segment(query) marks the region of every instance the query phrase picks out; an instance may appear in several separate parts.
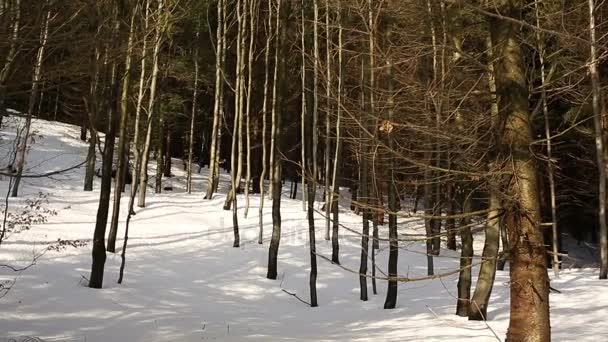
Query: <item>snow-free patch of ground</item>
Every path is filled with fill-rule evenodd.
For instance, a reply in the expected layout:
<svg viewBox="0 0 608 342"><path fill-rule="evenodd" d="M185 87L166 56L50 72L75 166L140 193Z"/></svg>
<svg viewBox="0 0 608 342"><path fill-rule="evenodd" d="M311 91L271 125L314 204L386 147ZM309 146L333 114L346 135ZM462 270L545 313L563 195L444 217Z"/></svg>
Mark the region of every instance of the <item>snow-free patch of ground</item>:
<svg viewBox="0 0 608 342"><path fill-rule="evenodd" d="M207 170L194 176L194 194L185 194L185 176L180 163L174 163L173 191L157 195L149 188L147 208L138 210L132 221L124 283L116 284L120 255L108 254L103 290L90 289L85 286L91 267L91 244L99 195L97 178L94 192L82 192L84 168L48 178L23 179L20 199L10 199L9 210L19 210L25 199L35 197L38 192L49 194L49 207L58 213L45 224L35 225L29 230L9 236L0 247L0 263L17 267L26 266L42 253L33 267L17 272L0 266L0 283L13 287L0 301L0 340L12 337L37 337L45 341L147 341L456 341L460 340L495 341L494 332L503 340L507 328L509 315L508 271L498 272L490 306L488 322L470 322L454 315L457 276L399 284L398 309L382 310L386 289L386 281L378 281L378 294L373 296L369 282L370 301L359 301L359 281L357 275L319 258L318 296L320 307L310 308L283 290L308 300L309 253L307 224L301 201L284 198L282 202L283 231L279 253L279 280L266 280L268 244L271 231L270 201L266 199L264 245L257 244L259 196L252 195L248 218L243 218L244 198L239 196L239 219L242 242L240 248L233 248L232 213L222 209L228 177L222 174L222 190L211 200L203 200ZM560 279L552 280L552 286L562 292L551 294L551 320L554 341L595 341L608 334L608 282L597 281L597 269L563 269ZM76 165L86 158L87 144L78 140L79 127L37 120L33 126L39 134L29 153L26 173L43 173ZM423 241L400 243L399 274L413 277L427 275ZM345 269L358 270L360 251L360 237L343 229L341 233L340 258ZM11 127L0 130L0 168L5 167L18 119L4 119ZM442 249L442 255L435 260L437 274L458 268L457 253ZM399 220L400 233L404 237L424 233L420 221L404 218ZM319 254L331 256L331 244L323 239L325 220L317 216L317 246ZM341 206L341 223L360 233L362 219ZM378 274L386 271L388 247L383 241L377 256ZM86 242L86 246L46 250L59 239ZM3 199L9 180L5 177L0 180L0 194ZM117 246L121 246L124 225L121 221ZM476 236L476 249L478 253L484 237ZM125 218L127 198L125 193L121 219ZM387 226L382 226L379 231L386 236Z"/></svg>

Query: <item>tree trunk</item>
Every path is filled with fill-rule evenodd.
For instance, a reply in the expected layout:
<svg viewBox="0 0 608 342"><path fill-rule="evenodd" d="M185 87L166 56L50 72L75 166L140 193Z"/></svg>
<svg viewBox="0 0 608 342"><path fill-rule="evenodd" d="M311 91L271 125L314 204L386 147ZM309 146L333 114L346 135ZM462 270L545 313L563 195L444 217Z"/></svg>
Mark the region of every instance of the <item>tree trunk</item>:
<svg viewBox="0 0 608 342"><path fill-rule="evenodd" d="M445 226L447 238L447 249L456 251L456 232L455 230L456 226L454 218L447 218ZM447 191L446 198L447 196L446 205L446 213L447 217L455 215L454 194L454 184L448 183L446 187Z"/></svg>
<svg viewBox="0 0 608 342"><path fill-rule="evenodd" d="M285 45L290 5L290 1L278 0L277 6L276 27L277 35L275 45L275 67L274 84L272 132L271 136L274 141L273 166L272 170L273 195L272 199L273 203L272 211L273 227L272 237L269 248L269 257L267 278L272 279L276 279L277 275L277 260L281 234L281 215L280 211L281 201L282 173L280 152L281 150L283 137L281 124L285 109L284 84L284 75L286 64L286 57L283 49ZM316 305L316 296L314 304Z"/></svg>
<svg viewBox="0 0 608 342"><path fill-rule="evenodd" d="M461 252L459 280L457 286L458 291L457 308L456 313L458 316L467 317L470 303L471 273L473 252L473 238L470 225L472 219L468 215L471 211L471 194L467 193L465 196L462 213L464 216L461 220L460 225L460 229L462 248Z"/></svg>
<svg viewBox="0 0 608 342"><path fill-rule="evenodd" d="M325 161L325 212L326 220L325 240L330 240L330 227L331 214L332 192L330 188L331 184L331 180L330 176L331 172L331 141L330 137L331 133L331 122L330 118L332 109L331 102L332 72L332 67L331 63L332 59L331 38L330 21L330 11L329 0L325 0L325 16L326 50L326 116L325 149L324 153Z"/></svg>
<svg viewBox="0 0 608 342"><path fill-rule="evenodd" d="M335 153L332 186L332 198L331 202L333 219L332 234L332 262L340 265L339 256L339 206L340 192L339 171L341 167L341 152L342 144L341 140L342 90L342 73L343 53L342 49L343 43L342 13L341 2L338 2L337 16L338 28L338 52L337 101L336 135Z"/></svg>
<svg viewBox="0 0 608 342"><path fill-rule="evenodd" d="M221 140L219 136L221 130L220 115L222 111L222 99L224 83L223 80L223 65L222 61L225 53L225 39L224 22L226 18L225 10L226 10L225 0L217 0L217 12L218 22L216 34L216 43L215 86L215 94L214 103L213 122L211 139L208 184L205 199L211 199L219 180L216 176L219 166L217 162L219 158L218 151Z"/></svg>
<svg viewBox="0 0 608 342"><path fill-rule="evenodd" d="M116 125L116 103L118 95L117 74L117 66L113 63L111 70L109 89L107 93L109 106L106 132L102 162L102 175L100 193L100 197L96 219L93 241L91 274L89 280L89 288L101 288L103 284L104 268L106 259L105 242L105 235L107 223L111 193L112 173ZM114 33L118 32L119 22L116 18L116 23Z"/></svg>
<svg viewBox="0 0 608 342"><path fill-rule="evenodd" d="M140 142L141 128L140 130L141 112L145 93L146 77L146 68L147 46L148 41L145 37L149 27L149 14L150 0L145 0L144 13L144 36L142 45L140 69L140 75L137 100L135 112L135 118L133 140L133 147L134 161L135 165L140 165L142 153ZM139 182L141 169L134 167L132 173L132 178L131 193L133 194L138 187L134 182Z"/></svg>
<svg viewBox="0 0 608 342"><path fill-rule="evenodd" d="M468 310L469 320L487 320L487 309L495 278L500 236L500 213L501 209L499 197L495 192L491 192L490 197L490 205L487 219L488 219L485 229L485 242L482 257L482 263L474 293Z"/></svg>
<svg viewBox="0 0 608 342"><path fill-rule="evenodd" d="M398 210L397 205L397 199L394 170L395 168L395 161L393 156L394 144L393 132L389 129L386 131L390 156L388 163L388 171L390 175L387 180L388 186L389 231L389 246L388 277L389 277L387 293L384 308L389 309L395 308L397 301L398 282L393 278L397 277L398 257L398 242L397 219L396 214ZM387 62L388 92L389 99L388 102L388 122L392 123L393 119L394 95L394 90L392 70L393 66L390 58ZM390 30L387 35L390 40Z"/></svg>
<svg viewBox="0 0 608 342"><path fill-rule="evenodd" d="M122 190L125 184L126 172L128 168L128 144L129 140L128 133L128 114L130 79L131 65L134 35L136 9L134 7L130 22L128 43L126 55L125 67L122 85L122 90L120 108L120 127L118 153L118 162L114 192L114 198L113 207L110 230L108 236L107 251L115 254L115 248L120 210L120 205L122 194Z"/></svg>
<svg viewBox="0 0 608 342"><path fill-rule="evenodd" d="M19 36L21 21L21 0L15 0L12 10L10 28L11 33L8 51L4 60L3 66L0 70L0 128L2 127L2 123L5 112L5 104L7 87L7 83L12 70L13 65L19 52L17 44L20 43Z"/></svg>
<svg viewBox="0 0 608 342"><path fill-rule="evenodd" d="M45 50L47 44L49 32L49 24L51 13L51 9L49 0L47 0L45 5L46 9L46 14L44 23L41 28L39 40L40 45L37 52L32 80L32 85L30 94L27 114L25 128L22 132L23 136L18 137L19 141L17 149L18 151L18 158L16 162L16 173L12 190L11 197L18 197L19 186L24 167L27 150L27 146L29 138L31 126L31 121L34 114L36 100L38 95Z"/></svg>
<svg viewBox="0 0 608 342"><path fill-rule="evenodd" d="M596 43L597 43L596 34L595 13L596 9L595 0L588 0L589 12L590 44L590 54L591 60L589 64L589 72L591 76L592 90L592 104L594 117L595 139L598 172L599 176L598 203L599 208L598 213L599 218L600 252L600 257L601 261L599 279L608 279L608 227L606 221L606 162L604 158L605 153L604 148L604 141L605 139L603 130L604 124L602 115L605 111L602 99L600 75L598 69L598 61Z"/></svg>
<svg viewBox="0 0 608 342"><path fill-rule="evenodd" d="M547 274L544 242L540 224L539 201L535 166L530 150L532 139L532 130L529 120L530 112L528 106L528 89L521 45L517 36L518 26L512 22L500 19L493 19L490 24L493 44L497 49L496 74L497 92L500 98L499 107L504 109L505 121L502 144L512 151L510 164L513 168L514 179L510 182L511 192L515 194L515 203L508 207L514 217L513 224L508 226L511 256L510 274L511 294L510 317L507 339L513 341L550 341L549 302L549 283ZM503 15L518 19L522 1L512 0L498 0L495 9Z"/></svg>
<svg viewBox="0 0 608 342"><path fill-rule="evenodd" d="M142 161L139 190L138 207L145 207L146 194L148 182L148 165L152 133L152 125L155 117L157 84L158 80L159 62L160 49L162 42L163 25L167 24L162 22L162 18L158 17L155 30L152 70L152 74L148 107L147 128L143 152L141 156ZM164 11L164 0L158 0L158 11L160 17Z"/></svg>
<svg viewBox="0 0 608 342"><path fill-rule="evenodd" d="M99 64L102 63L98 47L96 47L94 55L94 71L87 101L86 102L88 118L88 124L90 132L89 146L87 155L85 176L84 183L84 191L93 191L93 183L95 175L96 153L98 134L95 127L99 108L98 108L100 69ZM103 65L107 65L107 53L104 57Z"/></svg>
<svg viewBox="0 0 608 342"><path fill-rule="evenodd" d="M192 170L194 147L194 136L195 122L197 110L197 97L198 93L199 73L199 51L200 21L197 24L197 29L195 39L194 66L195 70L195 75L193 88L192 101L192 108L190 124L190 128L188 144L188 153L187 176L187 193L191 195L192 189Z"/></svg>
<svg viewBox="0 0 608 342"><path fill-rule="evenodd" d="M247 62L248 74L247 89L246 94L247 98L245 111L246 139L246 163L247 167L246 171L245 194L245 198L246 202L244 212L244 216L247 217L249 209L249 204L250 200L249 195L251 183L251 136L251 129L250 118L253 84L253 65L255 57L254 54L257 23L256 18L258 3L256 0L252 0L249 9L249 50Z"/></svg>
<svg viewBox="0 0 608 342"><path fill-rule="evenodd" d="M268 104L269 80L270 79L269 70L272 26L272 1L268 0L268 11L267 34L265 52L265 71L264 94L262 112L262 147L263 151L262 162L262 169L259 186L260 190L259 222L258 244L263 244L263 211L265 195L264 192L264 184L267 172L268 163L267 159L268 157L266 140L267 130Z"/></svg>

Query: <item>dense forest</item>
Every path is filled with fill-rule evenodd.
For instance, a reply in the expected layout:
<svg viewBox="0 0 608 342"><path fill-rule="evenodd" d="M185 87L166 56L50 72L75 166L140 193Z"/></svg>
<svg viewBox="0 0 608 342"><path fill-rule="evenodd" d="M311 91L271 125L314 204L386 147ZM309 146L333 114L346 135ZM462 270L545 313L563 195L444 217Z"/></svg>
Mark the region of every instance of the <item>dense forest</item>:
<svg viewBox="0 0 608 342"><path fill-rule="evenodd" d="M606 91L608 83L608 7L603 1L499 0L0 0L0 124L6 126L11 117L21 118L19 129L0 165L8 186L0 246L7 230L8 197L20 197L22 184L33 178L49 178L78 168L83 169L82 192L99 191L94 228L90 227L92 255L88 288L105 288L104 267L109 252L121 257L119 283L130 274L129 225L151 195L172 192L175 167L184 169L186 190L209 201L222 195L222 209L231 212L232 246L242 247L242 220L256 216L258 243L267 245L266 278L277 279L281 273L282 236L282 203L288 198L301 200L302 217L307 219L308 293L298 295L304 303L323 311L324 302L318 294L318 262L358 275L359 299L368 301L370 286L386 287L384 309L398 308L399 284L458 275L453 312L470 320L486 321L497 271L508 270L510 296L508 341L551 341L549 296L569 251L564 239L595 246L595 278L608 278L607 176L608 166ZM79 164L37 173L27 168L30 145L36 143L31 121L40 119L80 126L80 140L88 146L88 157ZM402 274L397 266L402 252L412 242L425 244L425 274ZM356 234L359 242L359 269L341 265L343 233ZM459 260L459 267L448 270L435 265L451 249ZM418 234L404 234L402 221L419 218L425 229ZM386 248L389 264L376 266L376 253ZM341 222L344 213L359 215L359 226ZM329 240L331 255L317 253L317 245ZM473 239L484 241L481 256L474 256ZM191 181L198 173L207 175L205 185Z"/></svg>

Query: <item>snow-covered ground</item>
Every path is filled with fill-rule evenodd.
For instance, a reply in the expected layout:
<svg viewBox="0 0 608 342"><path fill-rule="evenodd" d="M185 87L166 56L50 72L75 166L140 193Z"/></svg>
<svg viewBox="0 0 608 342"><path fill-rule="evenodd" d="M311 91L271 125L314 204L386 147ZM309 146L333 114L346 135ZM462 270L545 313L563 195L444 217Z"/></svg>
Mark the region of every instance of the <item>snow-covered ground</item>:
<svg viewBox="0 0 608 342"><path fill-rule="evenodd" d="M244 198L239 198L242 247L232 248L232 213L222 210L225 188L211 200L203 200L207 170L194 176L194 194L186 194L181 163L174 163L173 191L157 195L149 188L147 208L138 210L132 221L124 283L116 284L120 255L108 254L103 290L86 288L91 263L91 243L98 200L99 179L95 184L95 192L82 192L84 168L48 178L27 178L22 183L20 199L10 199L9 210L19 210L25 199L35 197L38 192L49 193L49 207L58 212L45 224L35 225L29 230L9 236L0 247L0 263L15 267L26 266L42 253L33 267L17 272L0 266L0 283L12 287L0 301L0 341L12 337L37 337L45 341L242 341L455 341L459 340L496 341L495 333L503 340L507 328L509 315L508 272L498 272L490 306L488 322L470 322L454 315L457 276L399 284L398 309L382 310L387 283L378 280L378 295L371 294L368 302L359 301L358 276L346 269L359 270L360 240L356 234L341 230L340 257L345 270L320 258L318 284L319 308L310 308L285 290L308 301L309 252L307 245L307 225L301 201L284 198L282 204L283 230L279 255L279 280L265 279L269 238L271 232L270 201L265 201L265 244L257 245L259 196L252 196L248 218L243 218ZM595 341L608 334L608 283L597 280L597 268L563 270L560 279L552 280L552 286L562 292L550 294L554 341ZM28 156L27 173L41 173L65 168L81 163L86 158L87 144L79 141L79 127L37 120L33 127L39 133ZM398 273L412 277L427 275L423 242L401 243ZM0 130L0 168L6 166L17 120L4 120L14 126ZM454 252L442 250L442 255L435 260L437 273L457 269L458 261ZM331 244L323 239L325 221L318 216L317 246L320 254L331 256ZM423 234L421 222L411 219L399 219L401 234ZM360 218L341 207L341 223L360 232ZM388 247L382 242L377 258L379 275L386 271ZM81 240L86 246L47 250L59 240ZM3 200L8 184L8 178L0 178L0 195ZM477 253L484 240L476 236ZM222 175L222 185L228 184L228 175ZM121 220L119 238L125 223ZM385 236L387 226L379 228ZM128 201L125 194L123 209Z"/></svg>

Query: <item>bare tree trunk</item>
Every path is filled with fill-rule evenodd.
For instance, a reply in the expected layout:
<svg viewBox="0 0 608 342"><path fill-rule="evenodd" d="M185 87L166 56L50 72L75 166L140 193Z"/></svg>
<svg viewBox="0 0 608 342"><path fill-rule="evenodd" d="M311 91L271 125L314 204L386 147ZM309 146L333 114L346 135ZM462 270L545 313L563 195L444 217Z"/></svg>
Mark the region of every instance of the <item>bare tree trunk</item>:
<svg viewBox="0 0 608 342"><path fill-rule="evenodd" d="M12 7L11 16L10 31L11 33L9 46L2 68L0 71L0 127L2 127L2 122L5 112L6 86L19 50L17 45L19 41L19 36L21 21L21 0L15 0Z"/></svg>
<svg viewBox="0 0 608 342"><path fill-rule="evenodd" d="M263 151L262 162L262 170L260 178L260 195L259 218L259 230L258 243L263 244L263 209L265 196L264 191L264 184L266 176L268 163L267 158L267 146L266 142L268 108L269 73L270 52L272 35L272 1L268 0L268 13L267 34L265 52L265 72L264 93L262 113L262 119L263 123L262 132L262 147Z"/></svg>
<svg viewBox="0 0 608 342"><path fill-rule="evenodd" d="M99 110L99 105L98 101L99 97L100 69L99 64L107 65L107 49L102 63L100 51L98 47L96 47L94 56L94 70L88 97L89 99L86 103L88 114L88 122L90 133L89 146L87 156L84 184L84 191L93 191L93 183L95 175L96 155L96 151L98 139L98 133L95 127Z"/></svg>
<svg viewBox="0 0 608 342"><path fill-rule="evenodd" d="M536 34L540 64L541 80L541 96L543 111L545 136L547 147L547 162L548 176L550 191L551 218L552 254L552 267L556 278L559 278L560 261L559 260L558 223L557 212L555 175L553 160L551 133L546 87L545 45L540 31L536 30ZM541 28L538 0L534 1L536 16L536 25Z"/></svg>
<svg viewBox="0 0 608 342"><path fill-rule="evenodd" d="M225 53L225 39L224 22L226 19L225 9L226 10L225 0L217 0L217 11L218 21L216 41L216 45L215 95L214 102L213 123L211 137L211 142L209 168L208 185L205 199L211 199L217 185L218 181L215 174L220 174L216 171L219 167L217 160L219 159L218 150L222 140L218 137L221 132L220 124L222 109L222 99L224 83L222 79L223 77L223 65L222 60Z"/></svg>
<svg viewBox="0 0 608 342"><path fill-rule="evenodd" d="M397 198L394 172L395 166L395 161L393 156L394 146L394 135L391 127L384 131L387 135L388 145L391 154L388 167L390 176L387 181L388 185L389 228L390 249L389 250L388 273L389 278L386 298L384 306L385 309L391 309L395 308L397 301L398 282L393 277L397 277L398 259L398 242L397 219L396 214L398 210L397 205ZM391 125L393 120L394 104L394 88L392 70L392 60L388 59L387 64L388 90L388 121ZM390 40L390 30L387 35Z"/></svg>
<svg viewBox="0 0 608 342"><path fill-rule="evenodd" d="M91 288L102 288L106 258L105 243L105 235L107 223L111 193L112 172L116 127L116 116L118 92L117 70L117 66L114 61L111 67L109 85L106 95L108 100L108 115L105 139L102 162L102 177L100 191L100 198L97 213L93 240L92 255L92 263L88 286ZM115 25L109 34L117 34L120 26L118 15L118 10L116 7L113 11Z"/></svg>
<svg viewBox="0 0 608 342"><path fill-rule="evenodd" d="M598 61L596 49L597 40L596 35L595 13L596 9L595 0L588 0L589 12L590 48L590 57L589 72L591 76L592 90L592 104L594 116L595 138L599 184L598 194L599 198L599 210L600 252L601 262L599 279L608 279L608 227L606 221L606 162L604 158L605 151L604 150L603 115L604 111L601 90L600 78L598 68Z"/></svg>
<svg viewBox="0 0 608 342"><path fill-rule="evenodd" d="M142 46L140 68L140 75L137 100L135 112L135 118L133 140L133 144L134 162L136 166L142 163L140 163L142 152L140 144L140 138L141 132L140 128L141 114L145 93L146 83L145 78L146 74L147 44L148 40L146 37L149 26L149 14L150 0L145 0L144 15L144 29L143 34L144 36ZM132 180L131 193L135 192L137 188L135 185L136 180L140 179L139 173L142 169L133 168L132 175Z"/></svg>
<svg viewBox="0 0 608 342"><path fill-rule="evenodd" d="M308 112L307 97L307 76L306 78L307 70L306 64L307 54L307 47L306 40L308 32L306 28L306 11L305 0L301 0L301 27L302 31L301 36L301 124L301 171L302 193L302 205L303 211L307 212L307 203L308 196L306 176L307 164L306 127L306 116Z"/></svg>
<svg viewBox="0 0 608 342"><path fill-rule="evenodd" d="M24 167L27 150L27 146L29 138L31 126L31 121L34 114L36 101L38 94L45 49L48 42L49 24L51 13L51 9L49 0L47 0L45 5L46 9L46 14L44 23L41 28L39 41L40 45L38 49L34 67L32 82L25 127L23 131L20 135L19 142L17 146L19 155L16 164L16 173L12 190L11 197L18 197L19 186Z"/></svg>
<svg viewBox="0 0 608 342"><path fill-rule="evenodd" d="M128 144L129 140L128 133L128 116L130 77L135 26L134 24L137 8L134 8L131 16L128 42L122 86L122 90L120 108L120 125L118 153L118 162L114 192L114 198L113 207L110 230L108 235L107 248L107 252L115 253L115 249L118 227L118 223L120 211L120 205L122 194L122 190L125 184L126 172L128 168Z"/></svg>
<svg viewBox="0 0 608 342"><path fill-rule="evenodd" d="M461 246L460 269L457 287L458 291L457 300L457 308L456 313L458 316L467 317L470 303L471 273L473 250L473 238L470 225L471 221L469 214L471 211L471 194L467 193L464 200L462 214L464 215L460 223L460 229L462 248Z"/></svg>
<svg viewBox="0 0 608 342"><path fill-rule="evenodd" d="M158 18L155 29L154 48L153 53L152 74L148 107L148 111L146 136L142 156L142 166L141 168L138 203L138 207L145 207L145 203L148 180L148 165L151 141L152 133L152 126L155 116L154 112L156 108L155 104L157 100L156 96L159 66L159 61L160 49L162 42L162 35L164 23L162 18ZM164 9L164 0L158 0L158 15L162 16Z"/></svg>
<svg viewBox="0 0 608 342"><path fill-rule="evenodd" d="M271 139L275 141L273 145L275 150L273 154L274 161L272 170L273 196L272 200L273 204L272 210L273 226L272 237L270 242L267 279L277 279L277 260L281 234L281 215L280 211L281 199L281 188L282 184L280 148L282 137L281 117L284 109L283 103L284 99L283 94L283 83L286 58L282 50L286 36L286 28L288 16L288 10L281 7L284 5L283 0L278 0L277 4L276 27L277 35L275 45L275 65L273 93L272 128ZM286 1L285 6L289 7L289 1Z"/></svg>
<svg viewBox="0 0 608 342"><path fill-rule="evenodd" d="M546 266L546 253L540 221L539 198L537 184L537 175L530 149L532 138L532 131L529 119L530 113L528 106L528 89L521 45L517 35L518 26L512 22L500 19L493 19L490 23L493 45L497 48L496 73L497 93L500 99L499 107L505 109L505 125L501 143L512 151L510 163L513 169L513 179L510 184L515 203L507 213L513 217L509 230L509 239L511 243L510 275L511 298L509 327L507 333L507 339L511 341L550 341L549 294L549 283ZM521 0L497 0L496 11L511 18L519 17L522 4Z"/></svg>
<svg viewBox="0 0 608 342"><path fill-rule="evenodd" d="M360 166L360 200L362 207L362 236L359 274L360 290L360 298L363 302L368 300L367 285L367 275L369 251L369 228L370 210L368 206L369 202L369 186L368 153L369 147L362 141L362 152ZM370 116L373 117L373 87L374 49L373 29L374 21L373 4L372 0L367 0L368 10L368 23L370 31L369 48L370 59L367 70L368 74L368 83L363 92L363 105L366 110L364 110L363 125L366 129L369 127ZM365 65L363 62L362 69L362 74L365 75ZM365 91L368 91L368 99L365 98Z"/></svg>
<svg viewBox="0 0 608 342"><path fill-rule="evenodd" d="M331 132L331 122L330 117L332 109L331 105L332 67L331 63L332 57L331 40L330 19L329 21L330 11L329 0L325 0L325 22L326 44L326 112L325 153L325 212L326 220L325 240L330 240L330 220L332 193L330 188L331 182L330 176L331 172L330 170L331 166L330 160L331 150L331 142L330 138Z"/></svg>
<svg viewBox="0 0 608 342"><path fill-rule="evenodd" d="M492 191L490 195L490 201L486 227L485 228L485 242L482 257L482 264L480 270L479 275L473 296L469 306L468 313L469 320L487 320L487 310L495 278L500 236L500 217L501 205L496 191Z"/></svg>
<svg viewBox="0 0 608 342"><path fill-rule="evenodd" d="M338 29L338 55L337 98L336 138L332 186L332 197L331 204L333 213L332 240L332 262L340 265L339 256L339 204L340 194L339 173L341 157L341 152L342 144L341 139L342 91L342 85L343 41L342 14L341 0L338 3L337 15Z"/></svg>
<svg viewBox="0 0 608 342"><path fill-rule="evenodd" d="M249 193L251 182L251 146L250 117L252 93L253 77L253 69L255 42L257 23L256 19L257 15L258 1L252 0L249 9L249 37L248 70L248 78L246 95L247 99L245 111L246 125L246 161L247 167L246 171L245 194L245 198L246 202L244 212L244 216L247 217L249 208Z"/></svg>
<svg viewBox="0 0 608 342"><path fill-rule="evenodd" d="M242 172L243 146L242 132L243 120L243 110L244 68L245 38L246 34L244 30L246 25L246 0L237 0L236 4L238 28L237 33L237 45L236 72L235 92L234 121L231 152L231 169L230 171L232 180L231 184L231 188L226 198L223 209L228 210L231 208L232 202L236 202L236 197L240 187ZM235 229L238 229L238 224L235 223Z"/></svg>
<svg viewBox="0 0 608 342"><path fill-rule="evenodd" d="M199 47L200 25L200 21L197 25L197 29L195 39L195 47L194 60L195 76L193 88L192 103L192 112L191 117L188 150L187 180L187 191L190 195L192 191L192 171L194 140L194 132L197 107L198 81L199 83Z"/></svg>
<svg viewBox="0 0 608 342"><path fill-rule="evenodd" d="M155 104L157 111L159 120L158 121L157 131L156 148L155 154L157 167L156 166L155 189L155 193L159 195L162 191L162 181L164 170L164 159L166 136L168 132L166 123L164 117L164 111L160 110L159 102Z"/></svg>

